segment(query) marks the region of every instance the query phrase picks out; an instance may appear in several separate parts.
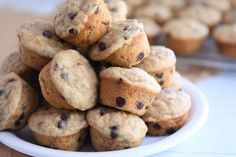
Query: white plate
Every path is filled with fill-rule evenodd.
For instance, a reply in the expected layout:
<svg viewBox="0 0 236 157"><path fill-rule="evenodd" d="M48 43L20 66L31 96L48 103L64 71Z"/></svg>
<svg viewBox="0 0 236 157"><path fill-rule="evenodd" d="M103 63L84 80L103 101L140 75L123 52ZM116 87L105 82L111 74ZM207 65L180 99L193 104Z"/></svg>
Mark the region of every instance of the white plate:
<svg viewBox="0 0 236 157"><path fill-rule="evenodd" d="M124 150L104 152L95 152L92 150L92 146L89 146L88 142L80 152L74 152L64 151L46 148L38 145L34 144L31 133L29 131L27 127L21 131L16 133L8 132L0 132L0 141L4 144L13 149L28 155L39 157L80 157L78 156L87 157L95 156L98 157L102 157L131 156L146 156L155 154L171 148L179 144L191 136L192 136L203 126L206 121L208 113L208 105L207 101L205 97L199 89L193 84L189 81L183 78L183 86L184 90L190 94L192 101L192 106L189 118L185 125L179 130L175 133L169 136L157 137L146 137L142 143L142 145L138 147Z"/></svg>

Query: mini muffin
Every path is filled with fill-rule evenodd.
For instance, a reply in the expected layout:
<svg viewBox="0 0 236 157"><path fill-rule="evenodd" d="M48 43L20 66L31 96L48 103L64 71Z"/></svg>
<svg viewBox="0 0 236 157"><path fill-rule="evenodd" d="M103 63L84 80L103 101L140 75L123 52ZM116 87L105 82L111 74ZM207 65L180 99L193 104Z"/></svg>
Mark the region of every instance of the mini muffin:
<svg viewBox="0 0 236 157"><path fill-rule="evenodd" d="M153 102L155 95L159 93L161 89L159 85L152 76L147 73L141 69L137 68L130 68L130 69L115 67L111 67L104 70L100 73L100 95L99 100L101 104L122 110L127 111L140 116L145 113L148 106Z"/></svg>
<svg viewBox="0 0 236 157"><path fill-rule="evenodd" d="M223 13L225 13L225 12L230 10L231 9L231 5L229 1L227 0L203 0L199 1L203 3L202 4L216 9Z"/></svg>
<svg viewBox="0 0 236 157"><path fill-rule="evenodd" d="M26 126L29 116L33 113L37 106L38 100L36 93L29 85L16 74L14 73L9 73L2 76L1 75L0 82L0 100L1 104L0 105L0 130L4 130L9 129L14 130L18 130Z"/></svg>
<svg viewBox="0 0 236 157"><path fill-rule="evenodd" d="M12 72L16 73L18 75L25 80L25 81L30 83L33 82L33 77L31 76L34 71L33 69L25 64L21 61L20 53L16 52L9 54L2 63L0 69L0 74L3 75Z"/></svg>
<svg viewBox="0 0 236 157"><path fill-rule="evenodd" d="M104 1L106 4L110 12L112 17L112 21L114 22L119 21L126 20L127 11L127 7L124 1L122 0L104 0Z"/></svg>
<svg viewBox="0 0 236 157"><path fill-rule="evenodd" d="M194 53L198 51L203 43L204 41L207 37L209 33L208 27L195 20L191 19L174 19L167 23L163 29L166 35L166 46L174 50L176 53L185 55L189 55Z"/></svg>
<svg viewBox="0 0 236 157"><path fill-rule="evenodd" d="M221 22L222 17L220 11L217 10L211 7L209 7L201 5L192 5L185 9L181 12L180 13L180 17L189 18L190 18L194 19L206 25L210 28L212 28L217 25L217 24Z"/></svg>
<svg viewBox="0 0 236 157"><path fill-rule="evenodd" d="M223 54L227 56L236 58L236 24L230 24L226 25L227 24L219 26L213 30L213 35L216 41L219 51Z"/></svg>
<svg viewBox="0 0 236 157"><path fill-rule="evenodd" d="M236 1L234 0L229 0L229 1L231 5L232 9L236 9Z"/></svg>
<svg viewBox="0 0 236 157"><path fill-rule="evenodd" d="M140 145L145 136L147 131L147 127L141 118L135 115L121 111L103 107L100 107L89 111L87 115L87 120L90 126L90 131L92 144L96 151L110 151L115 150L126 149L136 147Z"/></svg>
<svg viewBox="0 0 236 157"><path fill-rule="evenodd" d="M75 50L68 50L60 52L54 57L52 61L45 66L40 73L39 77L42 93L47 102L56 108L74 109L78 109L83 111L91 108L96 105L97 97L97 78L95 73L93 69L87 60Z"/></svg>
<svg viewBox="0 0 236 157"><path fill-rule="evenodd" d="M139 17L144 17L149 18L155 20L156 23L162 25L172 18L173 15L171 10L168 6L161 4L155 3L151 1L148 3L141 8L140 9L136 9L134 13L135 16L141 18Z"/></svg>
<svg viewBox="0 0 236 157"><path fill-rule="evenodd" d="M167 88L165 89L164 89L156 96L154 101L152 105L150 106L149 107L147 111L142 118L146 123L148 127L148 133L151 135L156 136L169 135L173 133L179 129L184 125L187 120L189 111L191 106L191 100L189 95L185 92L181 90L177 90L172 88Z"/></svg>
<svg viewBox="0 0 236 157"><path fill-rule="evenodd" d="M236 23L236 10L231 10L227 12L226 12L223 17L223 23L227 24L231 24Z"/></svg>
<svg viewBox="0 0 236 157"><path fill-rule="evenodd" d="M103 0L68 0L60 7L54 19L55 33L61 38L78 47L86 47L97 42L106 32L108 28L109 24L112 20L111 14L110 13L106 5Z"/></svg>
<svg viewBox="0 0 236 157"><path fill-rule="evenodd" d="M65 150L75 151L79 150L82 145L83 145L85 137L86 137L88 125L85 119L85 114L82 112L77 111L61 110L51 108L46 110L42 109L36 112L30 117L29 122L29 127L32 132L35 139L37 143L43 146L44 146L56 149Z"/></svg>
<svg viewBox="0 0 236 157"><path fill-rule="evenodd" d="M167 6L175 13L176 13L183 9L186 5L186 0L154 0L153 2L160 4L162 4ZM149 0L151 1L153 0Z"/></svg>
<svg viewBox="0 0 236 157"><path fill-rule="evenodd" d="M182 77L180 73L176 71L174 74L172 83L170 87L175 89L178 90L182 90Z"/></svg>
<svg viewBox="0 0 236 157"><path fill-rule="evenodd" d="M143 23L144 27L144 32L146 33L150 44L153 45L157 43L158 36L159 36L161 32L161 28L157 23L156 24L154 20L147 18L140 18L139 20Z"/></svg>
<svg viewBox="0 0 236 157"><path fill-rule="evenodd" d="M36 20L34 21L24 23L26 24L21 25L18 31L19 47L20 48L21 58L22 62L31 67L35 69L40 70L49 62L58 51L68 49L69 47L68 45L64 43L61 39L58 38L54 31L54 28L52 23L48 21L42 20Z"/></svg>
<svg viewBox="0 0 236 157"><path fill-rule="evenodd" d="M103 61L111 63L113 65L125 67L130 67L135 65L141 62L144 58L148 56L150 52L150 49L148 39L145 32L143 30L143 25L140 21L133 19L132 20L128 20L116 22L112 23L104 37L101 38L98 43L91 48L89 54L91 59L95 61Z"/></svg>
<svg viewBox="0 0 236 157"><path fill-rule="evenodd" d="M150 55L146 58L139 64L136 66L144 70L154 77L159 84L160 84L162 88L165 88L171 86L173 79L174 74L175 72L176 58L174 53L172 50L162 46L151 46L151 51Z"/></svg>

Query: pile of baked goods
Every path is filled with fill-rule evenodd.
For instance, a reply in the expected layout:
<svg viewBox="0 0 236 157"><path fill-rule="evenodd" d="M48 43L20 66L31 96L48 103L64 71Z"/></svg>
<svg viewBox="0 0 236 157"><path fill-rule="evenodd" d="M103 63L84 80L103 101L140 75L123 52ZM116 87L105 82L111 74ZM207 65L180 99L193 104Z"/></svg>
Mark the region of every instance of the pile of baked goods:
<svg viewBox="0 0 236 157"><path fill-rule="evenodd" d="M11 53L1 65L0 90L0 130L19 130L28 125L36 141L40 145L56 149L76 151L80 149L86 138L90 136L93 147L98 151L105 151L125 149L139 146L147 133L154 136L170 135L182 127L187 120L191 105L190 96L182 89L181 78L180 74L175 70L176 58L172 50L162 46L150 46L141 21L134 19L126 19L126 4L121 0L67 0L59 9L53 21L38 20L27 22L18 29L19 49L20 53ZM190 20L190 25L196 23Z"/></svg>
<svg viewBox="0 0 236 157"><path fill-rule="evenodd" d="M144 29L148 36L150 44L157 44L161 42L163 44L169 48L173 49L177 54L184 55L193 55L198 53L204 42L208 38L214 40L219 52L224 55L230 57L236 58L236 0L144 0L126 0L128 7L128 18L137 18L141 20L144 25Z"/></svg>

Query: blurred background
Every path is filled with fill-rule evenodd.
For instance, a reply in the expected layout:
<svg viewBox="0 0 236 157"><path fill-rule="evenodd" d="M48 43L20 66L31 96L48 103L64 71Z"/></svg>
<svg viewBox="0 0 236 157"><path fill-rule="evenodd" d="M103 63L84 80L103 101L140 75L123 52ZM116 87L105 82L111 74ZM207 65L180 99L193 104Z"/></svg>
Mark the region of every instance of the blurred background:
<svg viewBox="0 0 236 157"><path fill-rule="evenodd" d="M181 52L175 51L178 57L177 68L180 73L194 82L205 93L210 105L210 111L209 118L206 125L197 135L180 146L156 156L202 156L207 157L232 156L236 156L236 134L236 126L234 122L236 118L236 59L225 55L218 50L214 37L211 35L214 28L224 25L233 25L236 21L236 0L149 0L126 0L127 4L129 18L142 18L148 35L151 43L159 45L166 45L166 35L163 30L165 24L172 20L177 18L181 13L183 17L191 14L191 18L196 19L201 22L201 17L210 21L212 20L211 16L216 16L208 13L208 9L211 8L217 12L216 14L220 14L220 18L211 26L206 26L211 31L200 47L194 52L185 55ZM52 20L56 9L63 0L0 0L0 63L8 54L18 50L16 31L19 26L26 21L38 18L43 18ZM0 146L0 156L15 157L25 156L1 145ZM195 10L194 7L199 5L204 6L203 9L196 9L195 14L186 10ZM202 15L201 12L196 18L196 15L199 10L207 14ZM236 35L236 27L234 32Z"/></svg>

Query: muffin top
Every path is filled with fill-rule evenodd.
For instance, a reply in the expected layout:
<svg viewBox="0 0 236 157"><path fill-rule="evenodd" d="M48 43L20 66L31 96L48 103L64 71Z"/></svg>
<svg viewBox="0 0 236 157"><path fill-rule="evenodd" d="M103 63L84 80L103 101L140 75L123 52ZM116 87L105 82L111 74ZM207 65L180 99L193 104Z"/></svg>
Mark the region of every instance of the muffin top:
<svg viewBox="0 0 236 157"><path fill-rule="evenodd" d="M172 37L176 38L185 39L196 39L206 37L209 33L208 27L195 20L191 19L186 19L186 18L184 19L175 19L170 21L166 24L164 28L164 32L165 32Z"/></svg>
<svg viewBox="0 0 236 157"><path fill-rule="evenodd" d="M31 68L26 65L22 62L20 57L20 53L16 52L12 53L8 56L7 57L2 63L1 67L0 68L0 74L5 74L10 72L14 72L19 75L29 70L33 70Z"/></svg>
<svg viewBox="0 0 236 157"><path fill-rule="evenodd" d="M97 94L97 85L98 83L96 75L93 69L89 63L86 58L85 58L76 51L74 50L65 50L67 51L62 51L57 54L49 64L50 64L50 74L53 84L60 93L64 98L68 104L75 108L82 110L85 110L90 108L94 106L96 102Z"/></svg>
<svg viewBox="0 0 236 157"><path fill-rule="evenodd" d="M100 3L104 3L104 0L67 0L59 9L57 14L54 19L55 29L56 32L60 37L65 38L69 36L75 32L79 35L86 24L90 18L93 14L97 14L99 11L99 5ZM106 17L108 21L104 21L104 23L110 22L110 17Z"/></svg>
<svg viewBox="0 0 236 157"><path fill-rule="evenodd" d="M90 51L90 57L94 60L103 60L110 56L112 54L117 50L123 46L123 45L131 43L134 40L132 39L136 37L142 33L143 33L143 24L139 21L134 19L130 20L132 19L129 20L113 22L109 28L107 34L101 38L97 44L98 45L93 46Z"/></svg>
<svg viewBox="0 0 236 157"><path fill-rule="evenodd" d="M164 69L171 66L175 65L176 61L176 57L173 51L170 49L163 46L151 46L151 51L149 56L145 58L142 62L137 65L137 67L138 67L145 70L145 71L149 73L154 72L158 71L156 70Z"/></svg>
<svg viewBox="0 0 236 157"><path fill-rule="evenodd" d="M191 106L191 99L189 95L185 92L182 90L177 90L173 88L165 88L167 89L163 89L155 98L154 102L149 107L147 111L142 118L145 122L158 122L172 119L177 118L188 112Z"/></svg>
<svg viewBox="0 0 236 157"><path fill-rule="evenodd" d="M126 19L127 11L127 7L124 1L122 0L104 0L104 1L106 4L110 12L112 17L112 21L114 22L124 20Z"/></svg>
<svg viewBox="0 0 236 157"><path fill-rule="evenodd" d="M214 38L218 41L223 42L234 44L236 44L236 24L227 24L219 26L214 29L213 34Z"/></svg>
<svg viewBox="0 0 236 157"><path fill-rule="evenodd" d="M144 17L153 19L158 23L163 23L170 19L173 16L171 11L169 7L165 5L156 3L149 3L145 5L140 9L136 9L135 13L134 13L136 17Z"/></svg>
<svg viewBox="0 0 236 157"><path fill-rule="evenodd" d="M52 108L48 109L49 110L42 109L36 112L30 117L29 122L29 128L33 131L39 134L49 136L57 137L66 136L74 134L78 132L82 129L88 127L88 125L85 119L85 115L83 112L68 110L60 110Z"/></svg>
<svg viewBox="0 0 236 157"><path fill-rule="evenodd" d="M143 23L144 27L144 32L148 35L146 36L151 37L155 36L154 37L160 34L161 32L161 27L153 20L149 18L139 18L139 20Z"/></svg>
<svg viewBox="0 0 236 157"><path fill-rule="evenodd" d="M0 81L0 103L1 101L0 108L0 130L7 128L8 128L7 124L14 124L16 119L17 119L17 116L15 112L19 112L17 110L20 102L21 100L22 91L23 85L23 81L19 76L12 72L13 73L4 74L6 75L1 76Z"/></svg>
<svg viewBox="0 0 236 157"><path fill-rule="evenodd" d="M33 21L27 22L20 26L17 33L21 45L25 47L27 49L36 53L41 56L53 58L53 57L58 51L68 49L69 45L64 43L55 33L53 25L51 22L43 20L37 20Z"/></svg>
<svg viewBox="0 0 236 157"><path fill-rule="evenodd" d="M118 81L121 81L130 85L145 89L146 90L148 90L154 93L159 93L161 89L160 85L159 85L153 77L143 70L138 68L133 67L128 69L129 68L111 67L104 70L100 73L100 78L114 79Z"/></svg>
<svg viewBox="0 0 236 157"><path fill-rule="evenodd" d="M202 3L207 6L214 8L222 12L223 12L227 11L231 9L230 2L227 0L202 0Z"/></svg>
<svg viewBox="0 0 236 157"><path fill-rule="evenodd" d="M92 127L105 136L112 139L121 140L125 139L129 141L136 141L140 139L144 138L145 135L147 131L147 128L144 122L140 117L136 116L136 115L121 111L112 109L110 108L101 107L91 110L87 113L87 120L90 126Z"/></svg>
<svg viewBox="0 0 236 157"><path fill-rule="evenodd" d="M194 5L187 8L180 13L180 17L192 18L199 21L200 22L208 26L209 27L211 27L215 25L221 21L221 13L217 10L211 7L204 6L202 5Z"/></svg>

